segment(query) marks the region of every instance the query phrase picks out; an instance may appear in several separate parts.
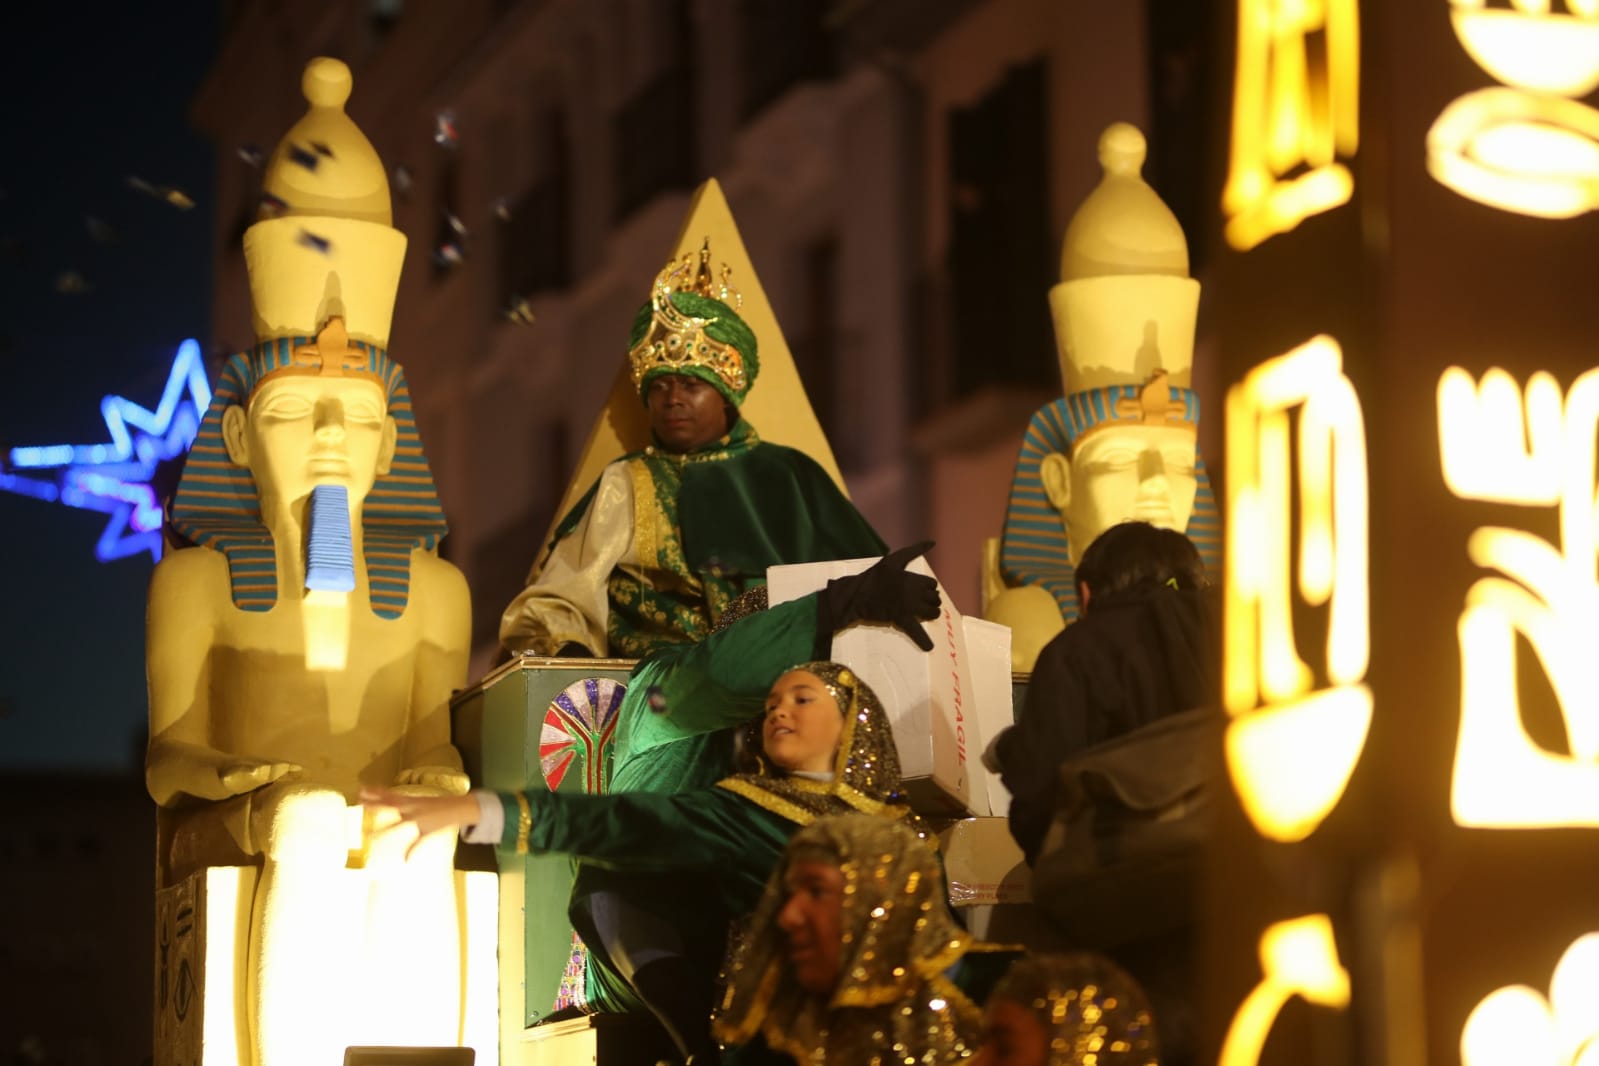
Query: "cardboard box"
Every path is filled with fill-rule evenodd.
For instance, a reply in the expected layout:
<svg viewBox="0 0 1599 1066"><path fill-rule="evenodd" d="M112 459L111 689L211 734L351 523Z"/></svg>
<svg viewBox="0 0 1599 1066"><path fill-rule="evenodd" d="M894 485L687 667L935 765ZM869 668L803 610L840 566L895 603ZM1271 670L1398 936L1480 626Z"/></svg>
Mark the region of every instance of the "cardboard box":
<svg viewBox="0 0 1599 1066"><path fill-rule="evenodd" d="M979 760L992 732L1012 723L1009 628L992 623L962 617L940 585L941 615L924 626L935 646L926 653L905 634L887 625L858 624L834 636L832 658L853 668L880 697L888 713L900 759L904 791L915 811L933 815L991 814L995 796L1004 790ZM830 579L856 574L876 563L874 558L772 567L768 571L769 599L775 605L822 589ZM933 577L924 560L916 559L906 569Z"/></svg>
<svg viewBox="0 0 1599 1066"><path fill-rule="evenodd" d="M1006 818L982 817L935 823L949 884L950 900L969 932L980 940L1032 946L1043 942L1039 916L1032 905L1031 874L1022 852L1010 834Z"/></svg>

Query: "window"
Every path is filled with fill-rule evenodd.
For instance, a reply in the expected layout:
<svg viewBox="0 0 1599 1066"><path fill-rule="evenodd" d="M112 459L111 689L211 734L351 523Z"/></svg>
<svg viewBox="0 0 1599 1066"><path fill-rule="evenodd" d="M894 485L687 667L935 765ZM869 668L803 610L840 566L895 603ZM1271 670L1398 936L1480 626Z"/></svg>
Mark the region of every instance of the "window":
<svg viewBox="0 0 1599 1066"><path fill-rule="evenodd" d="M957 396L988 385L1055 387L1057 376L1052 327L1046 293L1060 279L1049 224L1045 61L1013 68L993 91L971 108L950 114L951 239L947 272L955 348L953 373L946 380Z"/></svg>
<svg viewBox="0 0 1599 1066"><path fill-rule="evenodd" d="M1187 238L1190 254L1190 272L1198 275L1206 244L1203 228L1210 205L1206 195L1210 187L1207 152L1214 131L1209 120L1213 77L1214 5L1193 3L1189 0L1149 0L1148 34L1151 116L1145 178L1174 212Z"/></svg>
<svg viewBox="0 0 1599 1066"><path fill-rule="evenodd" d="M541 110L534 123L533 142L538 155L535 161L536 178L526 192L508 206L508 215L499 225L499 250L500 308L505 309L537 293L563 287L571 282L570 193L570 147L564 112L554 107Z"/></svg>
<svg viewBox="0 0 1599 1066"><path fill-rule="evenodd" d="M660 193L670 190L692 188L697 178L696 83L688 6L683 0L675 0L663 22L667 32L661 36L662 47L669 57L656 74L622 106L613 120L615 183L615 217L622 220Z"/></svg>
<svg viewBox="0 0 1599 1066"><path fill-rule="evenodd" d="M804 81L828 78L836 73L835 44L825 23L830 5L817 2L796 2L792 0L742 0L739 6L743 68L742 116L748 120L790 88Z"/></svg>
<svg viewBox="0 0 1599 1066"><path fill-rule="evenodd" d="M839 246L835 239L828 237L809 246L802 253L800 276L802 284L799 330L793 334L791 349L802 382L820 423L845 466L854 466L851 453L858 450L850 433L835 423L838 367L841 355L842 339L837 315L838 305Z"/></svg>

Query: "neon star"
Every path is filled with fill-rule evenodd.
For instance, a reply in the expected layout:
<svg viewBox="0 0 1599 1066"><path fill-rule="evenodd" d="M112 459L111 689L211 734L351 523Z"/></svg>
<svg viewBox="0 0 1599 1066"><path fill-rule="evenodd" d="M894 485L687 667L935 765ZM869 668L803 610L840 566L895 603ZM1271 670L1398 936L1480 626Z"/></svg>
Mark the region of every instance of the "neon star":
<svg viewBox="0 0 1599 1066"><path fill-rule="evenodd" d="M110 439L106 443L17 447L9 453L9 471L0 471L0 489L111 516L96 546L96 557L103 562L148 551L154 560L161 557L162 508L151 482L159 464L176 458L188 449L212 397L197 341L189 338L180 344L158 407L152 411L122 396L106 395L100 405Z"/></svg>

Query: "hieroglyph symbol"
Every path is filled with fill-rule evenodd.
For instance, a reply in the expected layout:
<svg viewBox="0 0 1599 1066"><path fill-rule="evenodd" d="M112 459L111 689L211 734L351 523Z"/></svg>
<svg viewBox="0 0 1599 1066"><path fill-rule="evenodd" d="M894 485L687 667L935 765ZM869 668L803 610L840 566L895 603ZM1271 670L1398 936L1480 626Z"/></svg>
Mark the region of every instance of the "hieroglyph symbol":
<svg viewBox="0 0 1599 1066"><path fill-rule="evenodd" d="M1374 707L1364 680L1369 657L1367 474L1363 416L1358 397L1341 368L1341 350L1333 338L1321 336L1259 366L1229 392L1227 416L1227 551L1224 703L1232 718L1225 741L1229 770L1245 810L1258 831L1273 840L1294 841L1307 837L1338 803L1363 748ZM1299 601L1310 608L1327 608L1327 643L1320 671L1314 671L1300 656L1292 621L1296 587ZM1296 482L1299 518L1297 545L1290 542ZM1297 415L1297 466L1290 442Z"/></svg>
<svg viewBox="0 0 1599 1066"><path fill-rule="evenodd" d="M1595 448L1599 422L1599 369L1582 374L1564 397L1553 376L1535 372L1523 391L1504 370L1490 369L1478 383L1461 368L1449 368L1437 386L1442 473L1449 489L1461 499L1541 509L1558 508L1560 546L1520 528L1481 526L1467 540L1471 561L1498 574L1481 578L1470 589L1457 627L1461 652L1461 719L1453 772L1451 803L1454 820L1464 827L1599 826L1599 658L1592 649L1599 618ZM1568 752L1549 751L1535 742L1524 726L1517 684L1517 635L1529 642L1552 688L1565 723Z"/></svg>

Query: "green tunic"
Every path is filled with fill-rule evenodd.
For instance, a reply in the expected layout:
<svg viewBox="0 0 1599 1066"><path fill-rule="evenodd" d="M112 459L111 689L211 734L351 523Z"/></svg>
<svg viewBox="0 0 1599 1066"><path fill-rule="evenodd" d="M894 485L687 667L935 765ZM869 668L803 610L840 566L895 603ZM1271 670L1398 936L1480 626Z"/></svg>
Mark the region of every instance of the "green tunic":
<svg viewBox="0 0 1599 1066"><path fill-rule="evenodd" d="M760 716L771 684L787 668L812 658L817 637L816 596L811 595L770 608L693 644L667 646L639 663L630 678L614 736L611 792L682 792L709 787L733 772L733 736L735 728Z"/></svg>
<svg viewBox="0 0 1599 1066"><path fill-rule="evenodd" d="M624 456L634 493L637 569L617 567L608 578L607 643L610 656L642 657L662 647L704 639L728 603L754 585L762 584L768 566L883 555L886 546L817 462L795 449L761 441L751 425L740 418L725 436L687 454L673 454L653 447ZM575 530L594 500L598 481L557 525L555 544Z"/></svg>
<svg viewBox="0 0 1599 1066"><path fill-rule="evenodd" d="M663 875L651 881L666 886L674 874L715 872L714 882L723 912L720 930L724 935L726 918L750 912L760 897L766 881L797 824L733 792L713 787L679 794L643 793L596 795L528 791L525 795L531 810L528 851L568 853L581 862L614 870ZM501 794L507 824L500 846L515 849L521 808L514 794ZM712 901L699 899L701 907Z"/></svg>

